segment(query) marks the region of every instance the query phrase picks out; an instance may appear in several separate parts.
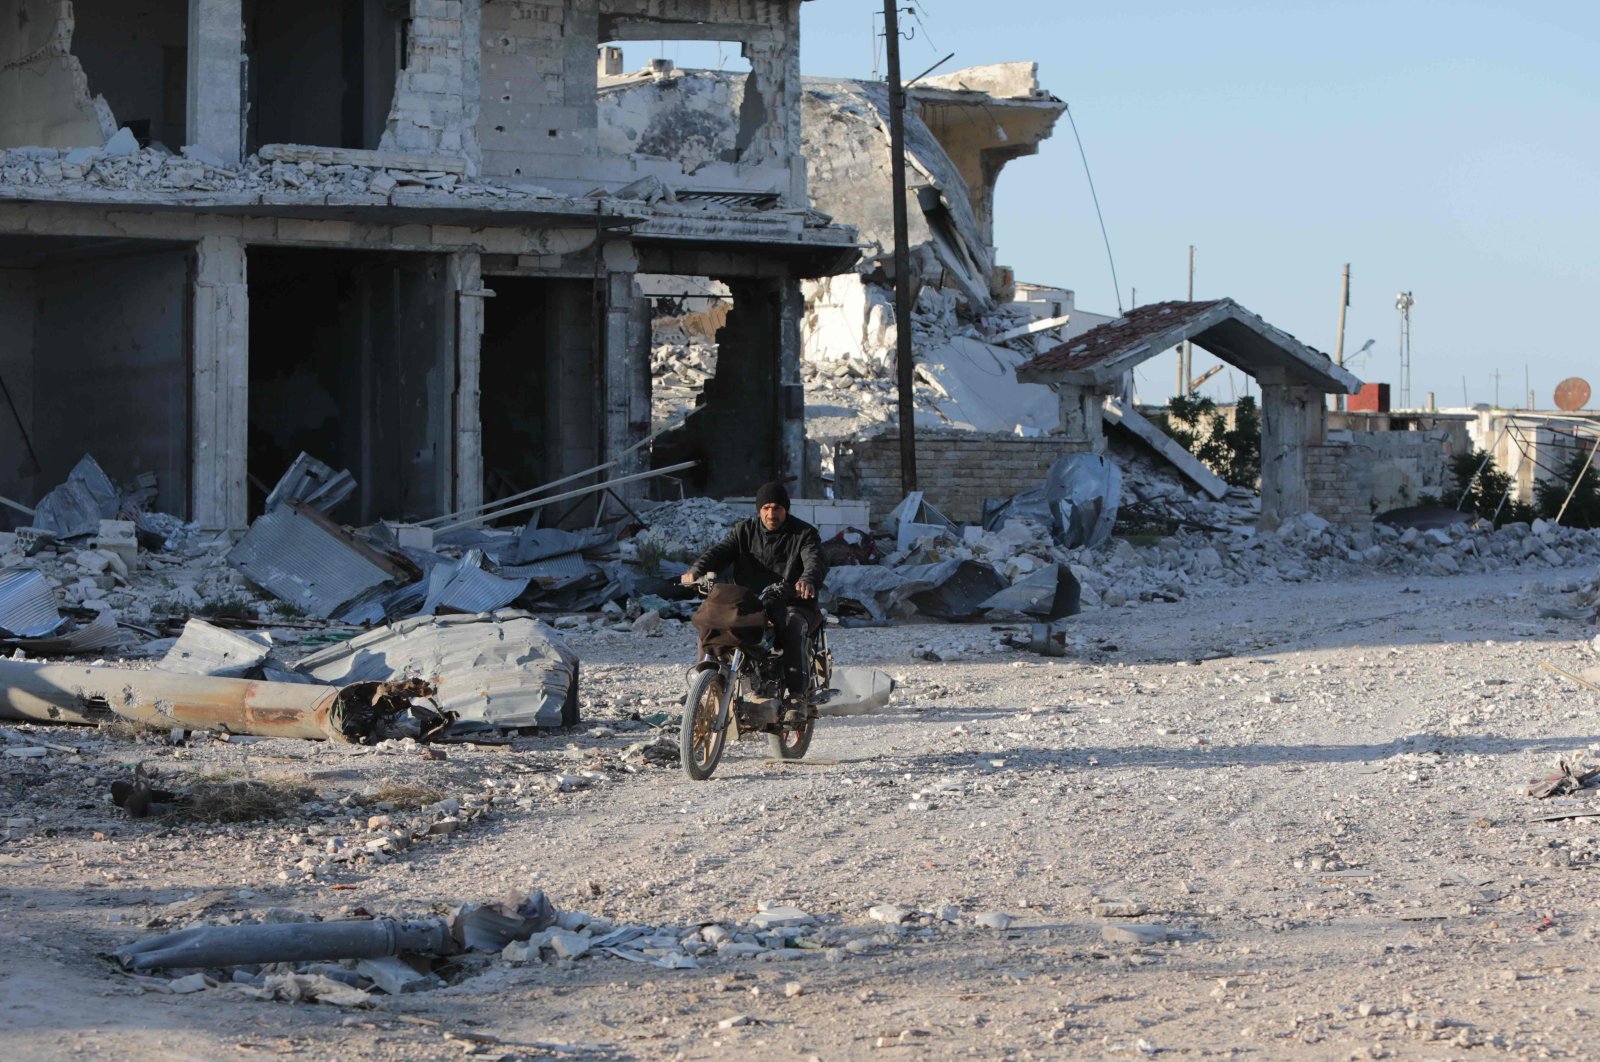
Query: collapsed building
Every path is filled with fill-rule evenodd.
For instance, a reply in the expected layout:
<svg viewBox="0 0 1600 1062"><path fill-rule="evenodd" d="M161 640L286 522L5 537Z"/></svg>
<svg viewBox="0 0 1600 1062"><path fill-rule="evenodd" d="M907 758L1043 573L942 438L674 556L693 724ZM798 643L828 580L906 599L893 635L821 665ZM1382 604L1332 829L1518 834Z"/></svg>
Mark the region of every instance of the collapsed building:
<svg viewBox="0 0 1600 1062"><path fill-rule="evenodd" d="M639 283L651 275L712 277L735 295L721 332L718 403L738 411L746 447L680 446L702 461L688 486L709 489L782 475L804 482L805 450L800 385L802 281L849 269L857 256L852 233L809 207L800 141L799 0L356 0L340 5L249 0L0 0L0 378L6 390L0 434L0 496L25 503L60 481L87 451L119 482L154 481L155 507L212 529L242 529L263 506L266 489L301 450L353 471L360 486L342 514L352 522L423 517L464 509L611 461L624 472L644 468L650 427L649 311ZM615 42L659 39L728 40L747 56L728 146L689 165L648 142L622 143L603 126L597 91Z"/></svg>

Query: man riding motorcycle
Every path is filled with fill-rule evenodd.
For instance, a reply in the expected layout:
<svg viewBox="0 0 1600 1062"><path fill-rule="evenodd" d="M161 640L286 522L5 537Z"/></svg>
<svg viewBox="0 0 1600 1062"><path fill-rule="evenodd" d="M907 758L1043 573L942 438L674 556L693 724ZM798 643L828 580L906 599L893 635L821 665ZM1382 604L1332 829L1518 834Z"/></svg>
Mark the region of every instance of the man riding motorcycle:
<svg viewBox="0 0 1600 1062"><path fill-rule="evenodd" d="M756 492L757 516L739 522L722 541L708 549L681 578L685 585L692 584L709 572L720 571L732 563L734 583L756 593L777 582L786 590L782 602L768 610L782 654L787 699L783 719L785 726L804 725L808 708L804 701L807 639L821 626L822 616L814 603L827 570L819 534L814 526L789 515L790 497L781 483L769 481ZM701 645L699 659L706 659L706 647Z"/></svg>

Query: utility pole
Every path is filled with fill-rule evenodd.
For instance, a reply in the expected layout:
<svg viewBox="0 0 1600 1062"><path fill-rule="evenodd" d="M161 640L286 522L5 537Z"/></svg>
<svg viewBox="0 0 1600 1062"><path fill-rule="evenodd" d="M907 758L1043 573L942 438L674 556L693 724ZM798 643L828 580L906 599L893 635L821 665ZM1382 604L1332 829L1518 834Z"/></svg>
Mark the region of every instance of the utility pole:
<svg viewBox="0 0 1600 1062"><path fill-rule="evenodd" d="M1350 302L1350 264L1346 263L1343 270L1341 295L1336 343L1335 363L1342 368L1344 364L1343 357L1347 309ZM1346 396L1342 393L1336 396L1336 410L1343 412L1346 408Z"/></svg>
<svg viewBox="0 0 1600 1062"><path fill-rule="evenodd" d="M913 387L911 300L909 268L904 123L905 93L901 83L897 0L884 0L887 70L890 106L892 197L893 207L896 343L899 433L902 492L908 494L917 489Z"/></svg>

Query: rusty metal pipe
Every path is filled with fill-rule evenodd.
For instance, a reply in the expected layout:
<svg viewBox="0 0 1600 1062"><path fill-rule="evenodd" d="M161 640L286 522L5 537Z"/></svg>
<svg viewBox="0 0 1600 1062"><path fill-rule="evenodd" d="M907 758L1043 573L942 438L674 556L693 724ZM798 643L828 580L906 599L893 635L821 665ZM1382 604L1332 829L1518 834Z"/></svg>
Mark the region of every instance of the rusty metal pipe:
<svg viewBox="0 0 1600 1062"><path fill-rule="evenodd" d="M424 736L435 736L449 726L448 714L413 704L413 699L431 697L435 689L425 682L359 682L344 687L259 681L104 667L0 660L0 717L64 723L97 724L117 716L153 726L225 730L234 734L368 743L382 739L384 728L409 712L421 716Z"/></svg>

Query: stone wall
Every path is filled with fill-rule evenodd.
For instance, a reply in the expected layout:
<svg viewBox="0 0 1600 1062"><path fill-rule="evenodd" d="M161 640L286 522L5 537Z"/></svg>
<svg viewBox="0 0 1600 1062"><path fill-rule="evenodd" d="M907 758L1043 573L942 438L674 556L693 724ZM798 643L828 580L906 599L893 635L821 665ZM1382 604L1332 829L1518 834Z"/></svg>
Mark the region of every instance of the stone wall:
<svg viewBox="0 0 1600 1062"><path fill-rule="evenodd" d="M917 479L926 499L953 521L976 523L981 519L984 499L1003 498L1042 484L1051 465L1063 454L1086 449L1056 437L1024 438L1014 436L947 432L917 434ZM875 523L880 523L901 500L898 436L892 434L840 443L835 454L836 492L840 498L867 500Z"/></svg>
<svg viewBox="0 0 1600 1062"><path fill-rule="evenodd" d="M1308 447L1306 465L1310 510L1342 527L1367 524L1374 513L1415 504L1422 494L1441 495L1450 479L1449 466L1450 458L1469 446L1455 432L1441 428L1422 431L1342 433L1324 445Z"/></svg>

